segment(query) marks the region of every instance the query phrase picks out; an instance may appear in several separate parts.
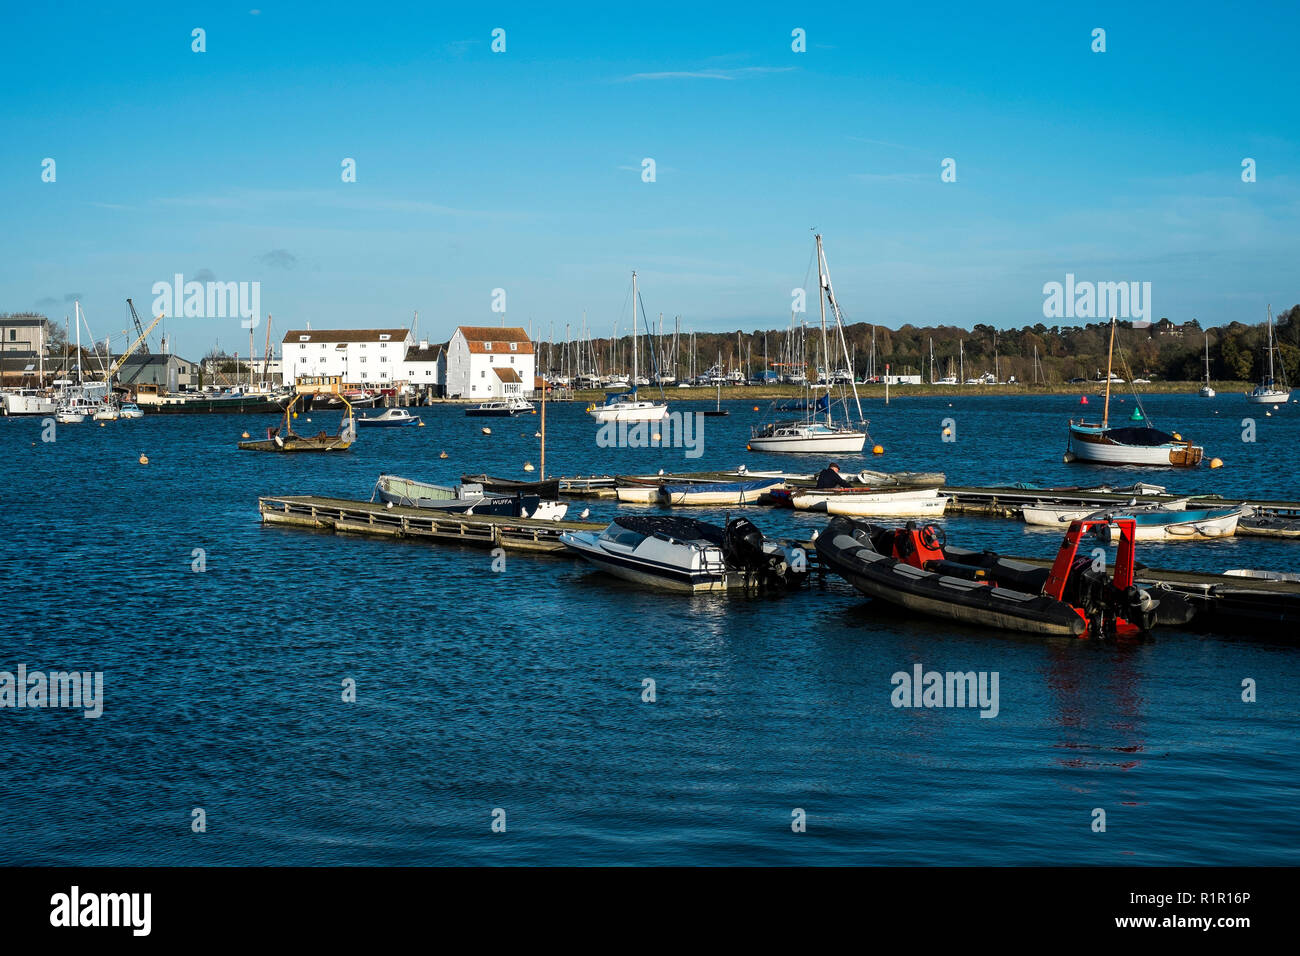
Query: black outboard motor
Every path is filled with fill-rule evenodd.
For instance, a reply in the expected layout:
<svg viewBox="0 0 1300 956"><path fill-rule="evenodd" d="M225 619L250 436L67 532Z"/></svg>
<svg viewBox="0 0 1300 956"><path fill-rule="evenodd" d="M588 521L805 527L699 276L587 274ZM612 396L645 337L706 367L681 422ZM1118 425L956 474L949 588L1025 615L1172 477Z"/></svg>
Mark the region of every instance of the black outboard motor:
<svg viewBox="0 0 1300 956"><path fill-rule="evenodd" d="M763 547L765 539L763 534L749 519L741 517L728 521L725 527L723 539L723 552L728 565L737 568L756 581L761 588L785 589L788 566L781 556L767 553Z"/></svg>

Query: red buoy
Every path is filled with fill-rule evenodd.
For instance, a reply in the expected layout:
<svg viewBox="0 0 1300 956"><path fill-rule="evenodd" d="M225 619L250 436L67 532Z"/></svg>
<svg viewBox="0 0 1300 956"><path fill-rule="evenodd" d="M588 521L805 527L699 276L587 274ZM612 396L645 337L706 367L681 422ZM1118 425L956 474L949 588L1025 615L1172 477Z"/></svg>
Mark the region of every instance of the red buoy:
<svg viewBox="0 0 1300 956"><path fill-rule="evenodd" d="M1081 404L1086 405L1088 404L1088 399L1086 395L1082 396L1081 397Z"/></svg>

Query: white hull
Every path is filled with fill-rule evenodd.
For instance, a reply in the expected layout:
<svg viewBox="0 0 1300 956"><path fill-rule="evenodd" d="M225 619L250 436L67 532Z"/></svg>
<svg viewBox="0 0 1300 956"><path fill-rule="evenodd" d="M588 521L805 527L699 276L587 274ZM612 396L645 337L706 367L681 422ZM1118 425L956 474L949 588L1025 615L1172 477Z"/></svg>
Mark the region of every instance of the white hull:
<svg viewBox="0 0 1300 956"><path fill-rule="evenodd" d="M1026 524L1031 526L1057 528L1068 525L1075 520L1080 520L1098 512L1111 509L1083 508L1068 506L1039 505L1022 507L1022 517ZM1185 511L1188 503L1186 499L1161 504L1161 509L1169 511Z"/></svg>
<svg viewBox="0 0 1300 956"><path fill-rule="evenodd" d="M659 486L629 486L616 488L617 499L620 503L639 504L650 504L659 501Z"/></svg>
<svg viewBox="0 0 1300 956"><path fill-rule="evenodd" d="M4 414L11 416L47 416L54 415L57 407L52 399L39 396L9 394L4 396Z"/></svg>
<svg viewBox="0 0 1300 956"><path fill-rule="evenodd" d="M798 492L792 496L792 503L797 510L807 510L860 517L942 517L950 498L939 495L937 489L887 493L832 492L820 494L816 491Z"/></svg>
<svg viewBox="0 0 1300 956"><path fill-rule="evenodd" d="M1276 404L1283 404L1289 402L1292 393L1289 390L1285 391L1277 390L1263 393L1255 392L1247 393L1246 397L1250 403L1267 405Z"/></svg>
<svg viewBox="0 0 1300 956"><path fill-rule="evenodd" d="M552 501L541 501L537 507L528 517L533 519L558 521L563 519L567 514L568 504L564 502Z"/></svg>
<svg viewBox="0 0 1300 956"><path fill-rule="evenodd" d="M667 406L646 402L632 402L630 403L617 403L612 405L594 406L589 412L599 423L620 422L661 421L668 412Z"/></svg>
<svg viewBox="0 0 1300 956"><path fill-rule="evenodd" d="M815 454L820 453L838 454L861 452L867 439L865 433L854 432L840 435L826 436L776 436L750 439L748 445L751 451Z"/></svg>
<svg viewBox="0 0 1300 956"><path fill-rule="evenodd" d="M1234 536L1240 516L1239 512L1222 517L1161 526L1137 526L1135 540L1142 541L1200 540Z"/></svg>
<svg viewBox="0 0 1300 956"><path fill-rule="evenodd" d="M1118 465L1171 466L1170 454L1171 448L1165 445L1148 447L1097 443L1077 440L1071 442L1070 449L1078 461Z"/></svg>
<svg viewBox="0 0 1300 956"><path fill-rule="evenodd" d="M84 423L86 419L86 415L81 413L73 412L60 412L55 415L57 423L63 424Z"/></svg>
<svg viewBox="0 0 1300 956"><path fill-rule="evenodd" d="M1203 398L1212 398L1216 397L1216 391L1211 387L1207 385L1200 388L1199 396Z"/></svg>
<svg viewBox="0 0 1300 956"><path fill-rule="evenodd" d="M713 490L693 492L683 492L671 495L667 503L675 506L736 506L756 503L763 495L780 486L774 485L760 490Z"/></svg>

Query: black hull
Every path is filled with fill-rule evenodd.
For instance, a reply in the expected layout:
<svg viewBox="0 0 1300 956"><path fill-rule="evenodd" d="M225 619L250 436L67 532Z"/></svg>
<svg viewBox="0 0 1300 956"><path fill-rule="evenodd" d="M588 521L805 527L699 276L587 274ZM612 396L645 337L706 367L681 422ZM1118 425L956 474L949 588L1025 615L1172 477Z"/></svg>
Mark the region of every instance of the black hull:
<svg viewBox="0 0 1300 956"><path fill-rule="evenodd" d="M517 494L533 495L552 500L558 497L560 483L559 479L534 482L496 479L486 475L463 475L461 479L464 484L480 484L487 493L512 495Z"/></svg>
<svg viewBox="0 0 1300 956"><path fill-rule="evenodd" d="M820 561L864 594L912 611L971 625L1051 636L1079 637L1086 629L1086 622L1069 605L1044 595L989 586L947 575L925 572L897 560L877 554L868 542L864 548L862 532L877 529L866 523L840 517L833 519L818 538L816 546Z"/></svg>

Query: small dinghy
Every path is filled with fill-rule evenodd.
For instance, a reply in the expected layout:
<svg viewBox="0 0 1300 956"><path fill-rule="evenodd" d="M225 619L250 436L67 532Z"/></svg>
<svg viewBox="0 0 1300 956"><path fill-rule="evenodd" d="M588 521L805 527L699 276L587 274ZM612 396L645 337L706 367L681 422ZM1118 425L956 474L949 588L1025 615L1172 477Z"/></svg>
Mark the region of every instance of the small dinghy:
<svg viewBox="0 0 1300 956"><path fill-rule="evenodd" d="M1095 507L1081 507L1076 504L1060 504L1037 502L1032 506L1027 505L1022 508L1022 517L1026 524L1038 527L1058 528L1098 512ZM1189 498L1183 498L1172 501L1140 506L1133 502L1124 512L1130 514L1151 511L1186 511Z"/></svg>
<svg viewBox="0 0 1300 956"><path fill-rule="evenodd" d="M745 481L717 482L665 483L659 487L659 498L665 503L675 506L737 506L757 503L762 496L775 489L784 487L784 480L777 478L763 478Z"/></svg>
<svg viewBox="0 0 1300 956"><path fill-rule="evenodd" d="M390 408L377 415L371 416L363 415L356 417L357 424L362 426L385 427L417 426L421 420L419 416L412 415L406 408Z"/></svg>
<svg viewBox="0 0 1300 956"><path fill-rule="evenodd" d="M797 489L790 494L790 502L795 509L861 517L942 517L950 498L940 495L937 488L911 490L879 491L874 489L839 488L835 489Z"/></svg>
<svg viewBox="0 0 1300 956"><path fill-rule="evenodd" d="M393 504L452 513L560 520L567 512L567 503L541 500L539 496L524 494L504 495L487 492L481 484L465 483L455 486L438 485L390 475L381 475L376 484L374 494L382 501Z"/></svg>
<svg viewBox="0 0 1300 956"><path fill-rule="evenodd" d="M948 546L943 530L932 524L920 528L912 521L903 528L887 529L845 517L835 517L818 538L816 547L820 561L864 594L914 612L974 625L1045 635L1109 638L1137 636L1158 624L1186 624L1194 612L1184 598L1166 591L1157 598L1134 584L1134 519L1116 518L1121 537L1113 577L1095 568L1089 554L1078 554L1082 535L1096 526L1109 531L1106 519L1073 521L1050 569L1004 558L993 552L978 552Z"/></svg>
<svg viewBox="0 0 1300 956"><path fill-rule="evenodd" d="M522 481L496 478L483 474L479 475L462 475L461 482L481 485L485 491L495 494L526 494L537 495L543 498L558 498L560 487L560 478L537 481Z"/></svg>
<svg viewBox="0 0 1300 956"><path fill-rule="evenodd" d="M616 577L658 589L694 592L749 588L772 591L791 590L801 585L807 577L807 555L794 543L769 541L749 519L734 518L723 527L683 517L657 515L649 516L620 516L601 532L564 532L559 539L571 552Z"/></svg>

